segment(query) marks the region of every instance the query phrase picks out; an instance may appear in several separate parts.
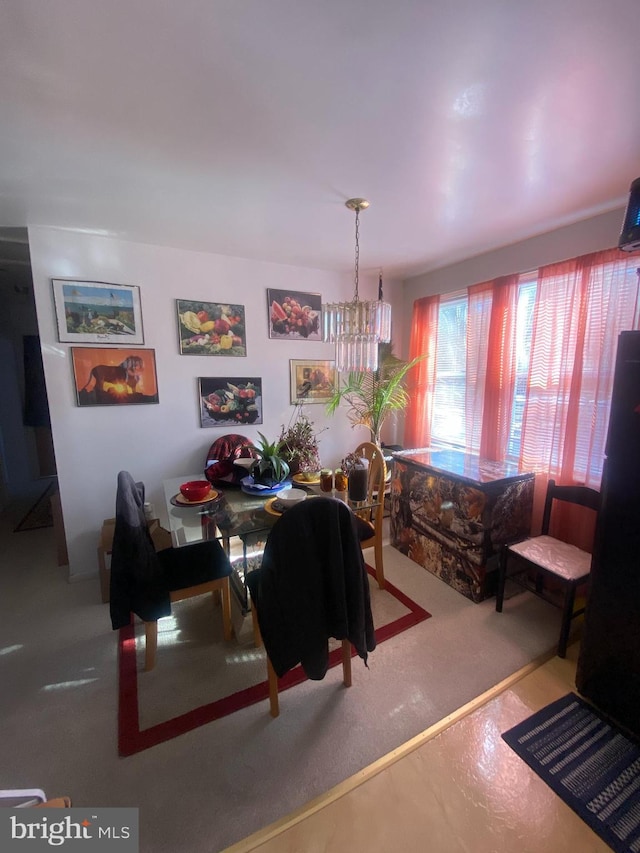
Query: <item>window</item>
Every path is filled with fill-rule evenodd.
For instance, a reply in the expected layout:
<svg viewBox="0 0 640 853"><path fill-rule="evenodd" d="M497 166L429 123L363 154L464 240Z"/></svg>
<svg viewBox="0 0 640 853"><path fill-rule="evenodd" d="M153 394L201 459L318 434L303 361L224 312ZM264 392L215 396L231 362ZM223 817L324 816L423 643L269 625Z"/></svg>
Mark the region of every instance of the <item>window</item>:
<svg viewBox="0 0 640 853"><path fill-rule="evenodd" d="M637 260L613 248L547 266L528 274L504 276L433 301L433 314L415 308L411 347L416 353L431 352L432 373L425 372L425 393L413 396L406 414L412 441L446 445L482 453L490 458L518 463L526 470L544 472L564 482L584 483L597 488L601 479L618 335L623 329L640 329L640 271Z"/></svg>
<svg viewBox="0 0 640 853"><path fill-rule="evenodd" d="M468 302L466 294L457 294L440 303L438 315L438 329L433 423L431 429L432 442L463 447L465 444L466 351L466 341Z"/></svg>

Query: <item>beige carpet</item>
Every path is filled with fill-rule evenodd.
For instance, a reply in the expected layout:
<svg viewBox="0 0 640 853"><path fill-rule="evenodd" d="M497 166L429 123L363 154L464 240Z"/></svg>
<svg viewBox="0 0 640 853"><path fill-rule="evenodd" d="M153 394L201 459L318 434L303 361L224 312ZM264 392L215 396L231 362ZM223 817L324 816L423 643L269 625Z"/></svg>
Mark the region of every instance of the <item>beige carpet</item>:
<svg viewBox="0 0 640 853"><path fill-rule="evenodd" d="M0 665L0 724L3 734L0 788L42 787L48 795L70 794L76 806L134 806L140 809L140 853L214 853L293 810L387 753L554 646L559 632L559 612L526 592L507 601L502 615L495 612L494 600L473 604L390 547L385 547L385 571L391 582L431 613L432 617L380 645L370 656L368 670L356 660L351 689L344 689L337 667L322 682L305 682L282 693L280 717L271 719L266 700L130 757L120 758L117 752L117 633L111 630L107 606L100 603L98 579L68 584L64 570L57 568L52 528L14 534L7 523L0 532L3 559L0 586L3 608Z"/></svg>
<svg viewBox="0 0 640 853"><path fill-rule="evenodd" d="M136 652L138 671L138 701L140 729L145 729L227 696L266 679L266 661L264 649L255 647L251 630L251 616L246 617L245 631L240 632L240 642L234 638L231 642L224 642L222 635L222 619L220 605L214 606L211 595L186 600L172 605L172 616L160 620L158 624L158 651L156 667L151 672L144 672L144 631L141 622L136 624ZM399 600L388 592L379 589L376 583L369 575L372 610L375 628L380 628L411 612ZM332 641L329 648L336 648L340 645Z"/></svg>

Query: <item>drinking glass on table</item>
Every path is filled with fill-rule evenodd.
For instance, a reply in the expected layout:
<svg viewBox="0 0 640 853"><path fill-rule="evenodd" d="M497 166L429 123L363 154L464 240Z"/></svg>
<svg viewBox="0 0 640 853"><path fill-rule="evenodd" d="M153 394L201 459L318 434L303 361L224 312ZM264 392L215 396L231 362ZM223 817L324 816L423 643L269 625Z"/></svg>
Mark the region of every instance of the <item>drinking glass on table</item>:
<svg viewBox="0 0 640 853"><path fill-rule="evenodd" d="M320 487L321 491L327 493L331 493L333 489L333 471L330 469L322 469L320 473Z"/></svg>

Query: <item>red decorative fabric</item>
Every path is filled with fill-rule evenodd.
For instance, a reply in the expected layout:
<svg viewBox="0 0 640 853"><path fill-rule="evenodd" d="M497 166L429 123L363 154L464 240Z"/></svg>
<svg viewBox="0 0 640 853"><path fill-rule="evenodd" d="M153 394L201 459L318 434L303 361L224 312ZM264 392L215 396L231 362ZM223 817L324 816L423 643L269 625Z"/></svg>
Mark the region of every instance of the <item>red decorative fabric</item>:
<svg viewBox="0 0 640 853"><path fill-rule="evenodd" d="M217 439L211 446L207 454L204 473L210 483L218 483L239 484L247 472L243 469L234 466L234 460L240 458L249 458L255 455L252 449L254 446L252 441L248 437L237 434L225 434Z"/></svg>

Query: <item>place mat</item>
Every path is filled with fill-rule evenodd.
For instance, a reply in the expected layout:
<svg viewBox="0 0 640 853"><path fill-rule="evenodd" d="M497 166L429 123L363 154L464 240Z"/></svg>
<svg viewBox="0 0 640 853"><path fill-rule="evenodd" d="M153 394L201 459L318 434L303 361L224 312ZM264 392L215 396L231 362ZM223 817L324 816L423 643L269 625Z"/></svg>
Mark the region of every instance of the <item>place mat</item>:
<svg viewBox="0 0 640 853"><path fill-rule="evenodd" d="M577 695L571 693L549 705L502 735L505 741L531 769L609 845L618 853L640 853L640 747Z"/></svg>
<svg viewBox="0 0 640 853"><path fill-rule="evenodd" d="M210 502L219 498L221 493L212 488L209 495L203 499L196 501L189 500L179 493L170 498L171 504L175 506L199 506Z"/></svg>
<svg viewBox="0 0 640 853"><path fill-rule="evenodd" d="M267 496L276 494L277 492L291 487L291 483L288 479L275 486L270 488L254 483L253 477L249 476L242 479L241 484L241 490L246 493L255 496Z"/></svg>
<svg viewBox="0 0 640 853"><path fill-rule="evenodd" d="M283 503L276 498L277 497L272 497L266 501L264 506L264 510L268 513L275 516L281 516L286 509Z"/></svg>
<svg viewBox="0 0 640 853"><path fill-rule="evenodd" d="M308 479L304 479L300 473L293 475L292 479L296 484L306 486L318 485L320 482L320 476L310 480Z"/></svg>

